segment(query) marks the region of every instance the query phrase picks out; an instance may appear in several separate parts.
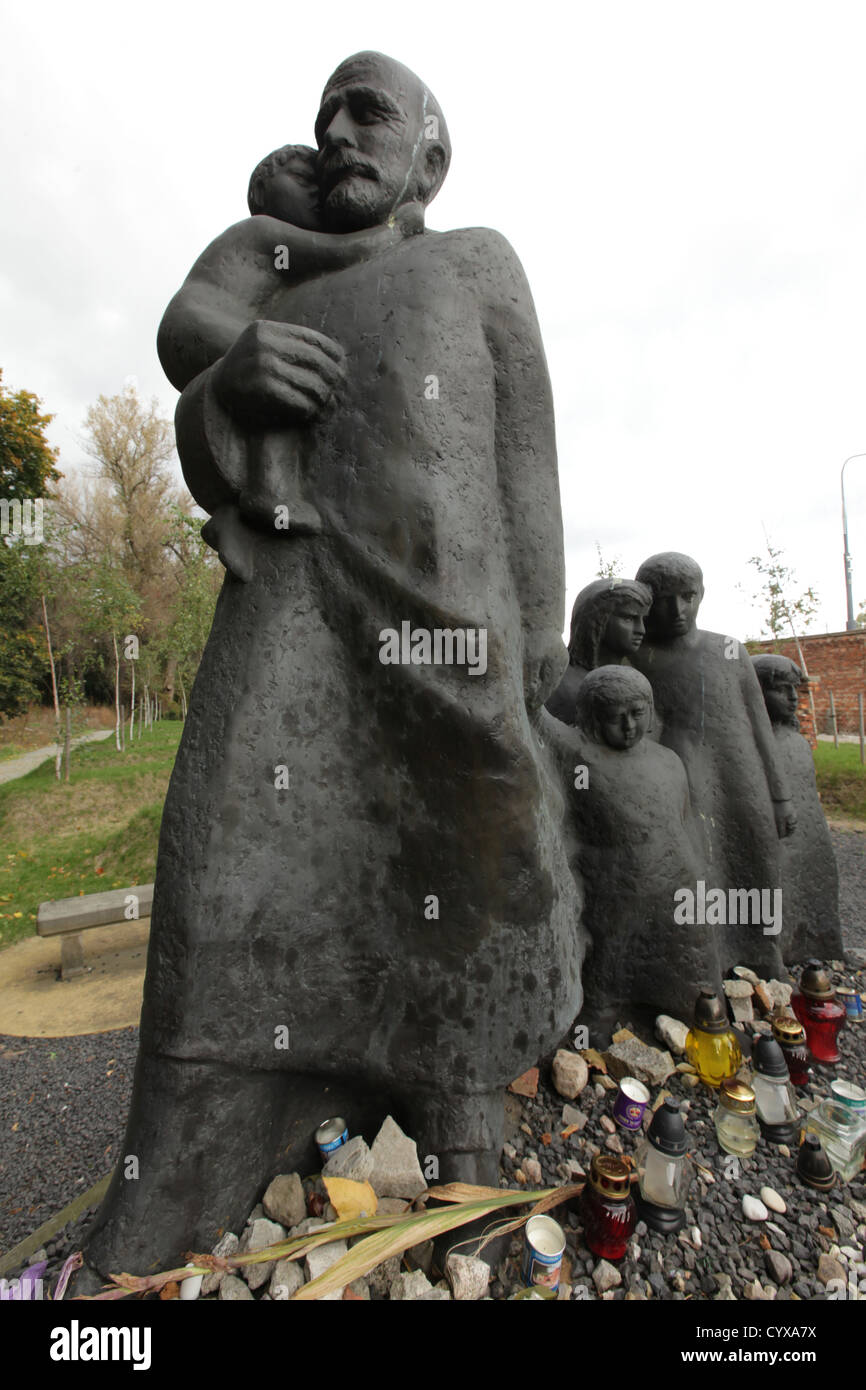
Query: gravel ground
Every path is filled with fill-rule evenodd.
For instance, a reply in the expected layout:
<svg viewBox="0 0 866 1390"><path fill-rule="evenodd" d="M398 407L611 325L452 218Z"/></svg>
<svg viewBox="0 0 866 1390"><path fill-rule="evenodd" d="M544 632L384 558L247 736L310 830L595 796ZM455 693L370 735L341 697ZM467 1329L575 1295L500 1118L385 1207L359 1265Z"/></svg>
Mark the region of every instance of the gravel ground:
<svg viewBox="0 0 866 1390"><path fill-rule="evenodd" d="M840 915L843 926L843 937L846 947L866 950L866 830L854 831L831 829L831 837L839 871L840 889Z"/></svg>
<svg viewBox="0 0 866 1390"><path fill-rule="evenodd" d="M129 1028L108 1033L51 1039L28 1039L0 1035L0 1093L3 1099L0 1133L0 1253L7 1251L102 1177L116 1162L125 1127L138 1040L138 1029Z"/></svg>
<svg viewBox="0 0 866 1390"><path fill-rule="evenodd" d="M835 1259L847 1278L862 1282L866 1299L866 1183L861 1178L822 1195L804 1187L794 1175L794 1159L762 1141L752 1158L741 1160L739 1176L726 1176L712 1121L716 1096L675 1073L665 1088L688 1107L686 1122L693 1155L716 1180L699 1176L691 1189L686 1229L679 1237L661 1238L638 1227L626 1258L616 1266L620 1281L603 1294L605 1298L825 1298L817 1266L822 1255ZM118 1158L129 1101L138 1030L127 1029L107 1034L60 1039L0 1038L0 1083L4 1100L0 1147L0 1251L9 1249L106 1172ZM536 1099L513 1099L514 1133L502 1157L502 1185L519 1186L527 1160L539 1163L544 1185L562 1184L573 1162L588 1170L592 1153L600 1149L634 1151L636 1140L622 1131L608 1132L614 1092L605 1090L597 1073L575 1103L588 1116L584 1130L562 1141L563 1101L544 1072ZM832 831L840 872L842 917L846 946L866 951L866 833ZM833 1074L863 1083L866 1078L866 1022L845 1027L839 1041L844 1060L833 1073L819 1075L798 1094L804 1111L827 1093ZM593 1275L599 1263L584 1246L577 1214L559 1211L566 1233L571 1297L599 1297ZM740 1198L771 1185L787 1204L787 1212L761 1224L745 1221ZM52 1279L65 1256L80 1247L90 1213L46 1247ZM493 1298L507 1298L519 1288L519 1236L490 1288ZM847 967L833 973L835 982L866 990L866 970Z"/></svg>

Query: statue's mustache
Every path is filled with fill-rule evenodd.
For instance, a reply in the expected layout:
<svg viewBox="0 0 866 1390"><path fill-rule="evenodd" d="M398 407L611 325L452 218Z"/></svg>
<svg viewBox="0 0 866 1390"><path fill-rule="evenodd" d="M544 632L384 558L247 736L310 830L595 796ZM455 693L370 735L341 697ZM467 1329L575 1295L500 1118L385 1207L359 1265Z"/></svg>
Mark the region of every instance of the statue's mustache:
<svg viewBox="0 0 866 1390"><path fill-rule="evenodd" d="M354 175L371 179L378 180L379 176L377 169L371 164L344 156L336 155L322 161L320 165L320 180L323 192L327 193L342 179L348 175Z"/></svg>

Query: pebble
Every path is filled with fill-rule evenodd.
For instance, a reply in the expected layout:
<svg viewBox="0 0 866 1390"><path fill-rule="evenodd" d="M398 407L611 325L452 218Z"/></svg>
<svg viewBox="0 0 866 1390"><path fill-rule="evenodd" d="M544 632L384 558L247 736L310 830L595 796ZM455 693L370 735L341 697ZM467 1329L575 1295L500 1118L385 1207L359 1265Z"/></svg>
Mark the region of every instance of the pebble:
<svg viewBox="0 0 866 1390"><path fill-rule="evenodd" d="M689 1029L686 1024L668 1015L659 1015L655 1021L655 1029L656 1035L674 1055L682 1056L685 1052L685 1044Z"/></svg>
<svg viewBox="0 0 866 1390"><path fill-rule="evenodd" d="M592 1279L599 1294L603 1294L609 1290L621 1286L622 1278L620 1271L611 1262L601 1259L593 1270Z"/></svg>
<svg viewBox="0 0 866 1390"><path fill-rule="evenodd" d="M589 1068L586 1061L578 1054L561 1049L556 1052L553 1060L552 1073L553 1085L560 1095L569 1100L575 1099L585 1088L589 1079Z"/></svg>
<svg viewBox="0 0 866 1390"><path fill-rule="evenodd" d="M349 1251L345 1240L337 1240L327 1244L316 1247L308 1252L304 1262L307 1281L311 1281L323 1274L335 1263ZM321 1301L342 1301L343 1285L336 1290L321 1296Z"/></svg>
<svg viewBox="0 0 866 1390"><path fill-rule="evenodd" d="M585 1127L588 1121L588 1115L582 1110L572 1105L566 1104L562 1110L561 1122L563 1127L576 1126L576 1133L580 1133Z"/></svg>
<svg viewBox="0 0 866 1390"><path fill-rule="evenodd" d="M609 1134L616 1134L616 1124L609 1116L603 1115L600 1121L601 1127Z"/></svg>
<svg viewBox="0 0 866 1390"><path fill-rule="evenodd" d="M768 1273L777 1285L787 1284L793 1278L793 1267L789 1259L784 1255L772 1249L765 1252L765 1265Z"/></svg>
<svg viewBox="0 0 866 1390"><path fill-rule="evenodd" d="M749 1195L742 1196L742 1207L743 1215L749 1220L755 1222L760 1222L768 1219L769 1214L768 1210L763 1201Z"/></svg>
<svg viewBox="0 0 866 1390"><path fill-rule="evenodd" d="M451 1286L454 1300L463 1301L475 1301L482 1298L486 1294L491 1276L490 1266L481 1259L452 1252L447 1257L447 1273Z"/></svg>
<svg viewBox="0 0 866 1390"><path fill-rule="evenodd" d="M784 1214L787 1210L787 1205L783 1198L772 1188L768 1186L763 1186L760 1191L760 1198L767 1208L779 1214Z"/></svg>
<svg viewBox="0 0 866 1390"><path fill-rule="evenodd" d="M842 1265L832 1256L823 1252L819 1257L817 1275L820 1282L826 1286L832 1280L840 1280L845 1281L845 1271Z"/></svg>
<svg viewBox="0 0 866 1390"><path fill-rule="evenodd" d="M253 1293L245 1282L233 1275L226 1274L221 1281L219 1288L219 1300L224 1301L254 1301Z"/></svg>

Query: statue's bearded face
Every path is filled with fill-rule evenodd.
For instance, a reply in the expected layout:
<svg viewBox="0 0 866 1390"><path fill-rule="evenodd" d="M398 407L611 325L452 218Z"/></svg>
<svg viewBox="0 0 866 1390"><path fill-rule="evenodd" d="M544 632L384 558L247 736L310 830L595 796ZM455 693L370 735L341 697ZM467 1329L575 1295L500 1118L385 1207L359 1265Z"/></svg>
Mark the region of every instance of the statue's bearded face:
<svg viewBox="0 0 866 1390"><path fill-rule="evenodd" d="M339 69L324 94L315 129L319 151L317 161L323 224L330 231L345 232L382 224L401 204L424 195L425 149L423 119L423 89L413 91L399 73L386 65L366 63Z"/></svg>

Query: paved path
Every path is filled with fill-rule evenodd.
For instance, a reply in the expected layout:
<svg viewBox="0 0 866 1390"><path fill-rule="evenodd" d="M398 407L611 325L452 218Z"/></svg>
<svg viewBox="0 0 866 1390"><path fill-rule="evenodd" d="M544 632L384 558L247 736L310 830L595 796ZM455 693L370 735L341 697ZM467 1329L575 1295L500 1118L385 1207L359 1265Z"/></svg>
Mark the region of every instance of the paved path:
<svg viewBox="0 0 866 1390"><path fill-rule="evenodd" d="M53 759L56 755L56 744L51 744L0 763L0 784L28 774L46 760ZM91 731L72 740L73 749L83 743L102 740L113 735L114 729Z"/></svg>

